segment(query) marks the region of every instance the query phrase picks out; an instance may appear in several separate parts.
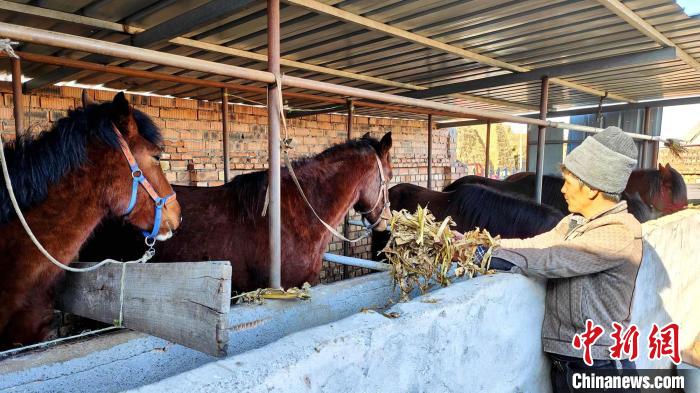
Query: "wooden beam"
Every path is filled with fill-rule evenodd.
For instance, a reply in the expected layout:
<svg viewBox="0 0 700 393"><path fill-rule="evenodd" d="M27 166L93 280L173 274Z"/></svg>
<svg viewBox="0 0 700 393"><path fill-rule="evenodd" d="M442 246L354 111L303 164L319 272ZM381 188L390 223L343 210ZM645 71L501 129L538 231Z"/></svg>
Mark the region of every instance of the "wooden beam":
<svg viewBox="0 0 700 393"><path fill-rule="evenodd" d="M691 67L696 70L700 71L700 64L689 54L677 46L674 42L659 31L628 7L618 0L598 0L598 2L607 8L630 25L659 44L663 46L673 47L677 49L677 53L678 57Z"/></svg>
<svg viewBox="0 0 700 393"><path fill-rule="evenodd" d="M505 86L525 82L538 81L545 76L552 77L577 74L596 71L671 60L676 60L676 48L669 47L654 50L590 60L581 62L564 64L541 68L521 73L515 73L454 83L433 87L426 90L405 92L398 95L418 98L425 98L470 91Z"/></svg>
<svg viewBox="0 0 700 393"><path fill-rule="evenodd" d="M377 31L434 49L487 65L515 72L527 72L531 69L502 61L442 42L383 23L313 0L283 0L289 4L296 5L317 13L322 13L344 21L356 24L369 29ZM606 92L591 88L574 82L563 81L553 77L550 81L561 85L561 82L566 82L568 87L599 96L605 96ZM606 93L609 98L630 102L634 100L612 93Z"/></svg>
<svg viewBox="0 0 700 393"><path fill-rule="evenodd" d="M126 265L124 281L123 322L124 327L153 335L214 356L226 356L228 340L228 316L231 294L231 267L229 262L210 261L206 262L163 263L130 264ZM57 292L57 308L77 315L111 324L119 319L122 265L109 264L99 269L85 273L67 273ZM73 263L73 267L88 267L95 263Z"/></svg>
<svg viewBox="0 0 700 393"><path fill-rule="evenodd" d="M244 10L257 3L253 0L213 0L193 9L178 15L146 30L136 35L132 39L133 46L148 48L168 41L176 37L189 33L218 21L240 11Z"/></svg>
<svg viewBox="0 0 700 393"><path fill-rule="evenodd" d="M630 110L642 109L646 107L666 107L684 105L700 104L700 96L675 99L667 99L647 101L636 103L622 104L606 105L601 108L601 113L618 112L622 112ZM548 112L548 117L561 117L593 114L598 112L598 106L584 108L553 111ZM464 120L462 121L450 121L437 123L437 129L455 127L472 126L486 124L486 120ZM520 116L531 118L538 118L539 114L529 114Z"/></svg>

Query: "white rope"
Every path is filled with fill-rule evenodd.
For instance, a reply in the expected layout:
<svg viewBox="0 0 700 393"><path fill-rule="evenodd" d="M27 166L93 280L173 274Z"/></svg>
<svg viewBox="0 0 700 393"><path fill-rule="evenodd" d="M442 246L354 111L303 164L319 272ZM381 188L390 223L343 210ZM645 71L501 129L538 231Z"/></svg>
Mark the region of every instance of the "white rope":
<svg viewBox="0 0 700 393"><path fill-rule="evenodd" d="M16 348L11 349L0 352L0 360L4 358L5 356L37 348L41 348L49 346L66 341L97 334L109 331L123 329L119 326L110 326L108 327L90 331L83 332L79 334L55 339L39 343Z"/></svg>
<svg viewBox="0 0 700 393"><path fill-rule="evenodd" d="M0 137L0 163L2 167L3 176L7 191L13 207L25 231L33 243L46 258L52 263L59 268L70 272L81 273L95 270L109 263L114 263L118 264L125 263L143 263L151 259L154 254L152 249L147 250L141 258L133 261L123 262L110 259L106 259L93 266L85 268L75 268L63 263L52 256L43 246L36 237L29 226L20 208L15 196L8 169L4 152L4 143Z"/></svg>
<svg viewBox="0 0 700 393"><path fill-rule="evenodd" d="M305 194L294 171L291 161L288 154L288 150L291 149L292 141L288 134L288 130L284 113L283 106L279 105L279 114L284 130L284 137L280 142L280 148L282 151L285 163L292 179L296 186L302 198L320 223L331 233L343 241L354 244L371 236L371 229L378 225L382 219L381 217L371 226L366 230L364 234L355 239L350 239L346 237L321 218L315 210ZM383 193L385 187L381 162L377 155L377 161L382 182L377 201L371 211L375 209ZM283 97L282 91L281 78L276 73L275 77L276 81L276 91L280 105ZM270 191L268 187L265 197L262 215L265 216L269 205ZM269 101L268 103L268 111L269 109Z"/></svg>
<svg viewBox="0 0 700 393"><path fill-rule="evenodd" d="M12 47L13 45L17 45L20 43L12 41L7 38L3 38L5 39L0 39L0 51L4 52L11 58L19 59L19 56L15 53L13 48Z"/></svg>

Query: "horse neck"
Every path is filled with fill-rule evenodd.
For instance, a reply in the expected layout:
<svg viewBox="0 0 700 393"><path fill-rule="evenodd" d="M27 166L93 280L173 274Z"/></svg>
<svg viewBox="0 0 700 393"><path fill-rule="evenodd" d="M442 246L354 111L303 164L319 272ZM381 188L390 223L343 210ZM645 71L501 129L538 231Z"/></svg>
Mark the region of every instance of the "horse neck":
<svg viewBox="0 0 700 393"><path fill-rule="evenodd" d="M339 159L307 162L301 170L295 170L300 183L311 205L318 215L327 223L333 227L337 227L349 210L359 199L360 189L368 174L375 170L377 164L374 160L358 159L357 154L349 154ZM299 194L298 190L289 176L287 189L292 189L292 206L297 211L303 210L312 215L310 210ZM323 225L314 217L310 225L321 227Z"/></svg>
<svg viewBox="0 0 700 393"><path fill-rule="evenodd" d="M625 191L632 196L636 192L643 202L645 204L650 207L654 207L655 198L658 198L660 194L660 190L656 190L661 186L661 181L659 177L658 171L650 170L638 170L633 172L628 181Z"/></svg>
<svg viewBox="0 0 700 393"><path fill-rule="evenodd" d="M117 160L116 154L105 150L112 149L97 149L89 154L90 159L88 164L67 174L61 181L49 187L48 197L42 202L24 213L27 223L42 245L56 258L65 263L70 263L77 255L81 246L87 239L97 225L109 213L104 199L107 194L106 186L113 172L107 168L116 168L109 162ZM20 235L13 238L27 244L13 244L24 254L39 253L20 227L19 219L16 219L3 228Z"/></svg>

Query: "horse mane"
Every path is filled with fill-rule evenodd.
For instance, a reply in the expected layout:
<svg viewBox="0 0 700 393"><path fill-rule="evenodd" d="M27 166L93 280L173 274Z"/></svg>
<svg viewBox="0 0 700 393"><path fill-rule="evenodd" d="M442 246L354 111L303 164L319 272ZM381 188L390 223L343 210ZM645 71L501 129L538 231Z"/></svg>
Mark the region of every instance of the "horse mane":
<svg viewBox="0 0 700 393"><path fill-rule="evenodd" d="M651 201L655 201L659 195L662 185L662 178L659 170L651 169L637 169L639 170L634 170L631 176L639 177L649 184L648 190L646 193L647 200ZM675 199L675 194L671 197Z"/></svg>
<svg viewBox="0 0 700 393"><path fill-rule="evenodd" d="M23 209L31 208L44 201L48 196L48 188L59 181L70 172L84 166L88 160L88 145L95 143L102 144L114 149L119 149L118 138L113 129L110 115L113 103L108 102L97 105L91 105L86 108L79 108L69 111L67 116L57 121L49 131L42 131L38 136L21 135L14 141L7 144L4 150L13 187L19 206ZM150 142L160 145L162 140L159 129L148 116L133 108L133 114L140 134ZM0 224L14 219L15 215L4 181L0 177Z"/></svg>
<svg viewBox="0 0 700 393"><path fill-rule="evenodd" d="M232 180L224 185L231 195L230 201L233 205L233 209L237 212L236 218L242 221L254 221L261 216L264 206L268 181L268 170L263 170L235 176ZM292 161L294 170L303 185L303 176L307 174L318 177L330 169L330 165L316 165L319 161L336 159L344 156L346 152L378 152L379 140L372 138L362 138L331 146L319 154L300 158ZM289 172L287 168L281 168L281 179L289 178Z"/></svg>
<svg viewBox="0 0 700 393"><path fill-rule="evenodd" d="M468 218L474 227L489 228L491 232L501 234L503 238L511 237L514 228L519 228L521 232L526 229L533 236L551 229L565 216L560 211L550 206L538 204L524 197L498 191L483 185L469 184L460 187L451 192L454 201L456 212L453 216L458 216Z"/></svg>
<svg viewBox="0 0 700 393"><path fill-rule="evenodd" d="M650 207L646 205L637 192L631 194L627 192L623 192L621 195L621 200L627 201L627 206L628 212L634 216L641 223L647 222L652 219L652 212Z"/></svg>

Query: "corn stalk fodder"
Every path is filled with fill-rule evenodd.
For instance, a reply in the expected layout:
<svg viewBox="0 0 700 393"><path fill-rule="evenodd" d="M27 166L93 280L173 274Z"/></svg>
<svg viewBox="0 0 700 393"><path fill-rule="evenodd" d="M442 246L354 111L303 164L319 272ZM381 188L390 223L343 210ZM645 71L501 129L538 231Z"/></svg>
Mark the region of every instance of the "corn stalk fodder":
<svg viewBox="0 0 700 393"><path fill-rule="evenodd" d="M456 265L455 277L466 276L473 277L476 273L487 274L493 272L488 269L492 250L498 243L499 237L494 238L485 230L476 229L461 236L450 230L455 224L450 216L439 222L427 209L419 206L414 214L404 210L392 212L390 239L383 251L392 265L392 275L394 282L401 289L401 301L408 301L411 292L417 287L424 294L436 283L446 287L451 283L449 274L452 267ZM486 246L487 250L480 264L475 264L475 255L478 245Z"/></svg>

